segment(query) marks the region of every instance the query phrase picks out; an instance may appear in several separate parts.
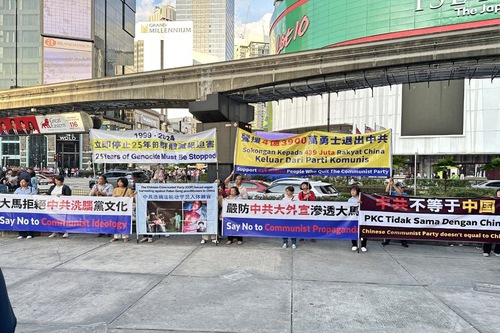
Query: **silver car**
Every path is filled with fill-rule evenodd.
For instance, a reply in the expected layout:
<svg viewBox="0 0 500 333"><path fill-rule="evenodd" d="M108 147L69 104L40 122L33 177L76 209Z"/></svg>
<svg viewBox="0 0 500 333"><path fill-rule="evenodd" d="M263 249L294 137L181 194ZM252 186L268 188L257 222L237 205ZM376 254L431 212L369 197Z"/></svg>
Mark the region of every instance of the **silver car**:
<svg viewBox="0 0 500 333"><path fill-rule="evenodd" d="M124 177L128 179L128 187L135 190L135 183L145 183L149 182L149 178L144 171L124 170L110 170L102 174L113 187L117 187L117 183L118 179ZM96 179L91 179L89 182L89 188L92 189L97 180L97 176Z"/></svg>
<svg viewBox="0 0 500 333"><path fill-rule="evenodd" d="M307 181L311 186L311 191L315 194L316 198L320 198L325 199L338 197L339 193L334 186L329 183L318 181L310 181L302 179L298 179L284 180L273 184L263 191L249 192L249 199L258 199L265 198L270 199L281 200L284 196L286 187L290 186L294 186L294 194L296 197L301 190L300 186L302 182Z"/></svg>

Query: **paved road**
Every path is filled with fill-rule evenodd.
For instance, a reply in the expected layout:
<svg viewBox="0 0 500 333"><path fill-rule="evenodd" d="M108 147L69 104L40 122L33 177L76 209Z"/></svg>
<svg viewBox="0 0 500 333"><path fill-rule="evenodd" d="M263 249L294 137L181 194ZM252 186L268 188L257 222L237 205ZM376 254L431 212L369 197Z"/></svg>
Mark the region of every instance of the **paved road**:
<svg viewBox="0 0 500 333"><path fill-rule="evenodd" d="M368 253L352 253L348 241L299 242L298 250L282 249L278 239L247 239L242 246L230 245L199 244L199 238L194 236L161 238L152 243L109 243L107 238L98 238L93 235L72 235L69 239L40 237L18 240L12 235L0 237L0 265L5 275L9 292L19 323L17 333L78 332L147 333L164 332L274 332L278 333L353 332L500 332L500 257L483 257L480 250L473 246L454 247L432 244L412 244L406 249L396 242L383 248L378 241L368 241Z"/></svg>

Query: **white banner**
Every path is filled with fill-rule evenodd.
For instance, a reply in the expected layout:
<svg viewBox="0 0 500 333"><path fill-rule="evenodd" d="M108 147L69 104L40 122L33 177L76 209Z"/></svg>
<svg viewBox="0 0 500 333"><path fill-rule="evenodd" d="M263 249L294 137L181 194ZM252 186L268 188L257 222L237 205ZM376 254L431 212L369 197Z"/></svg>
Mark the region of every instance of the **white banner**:
<svg viewBox="0 0 500 333"><path fill-rule="evenodd" d="M217 162L216 150L216 130L212 129L194 134L177 134L163 132L157 129L149 130L112 131L102 130L90 130L90 136L93 162L98 163L171 163L175 164L182 163L213 163Z"/></svg>

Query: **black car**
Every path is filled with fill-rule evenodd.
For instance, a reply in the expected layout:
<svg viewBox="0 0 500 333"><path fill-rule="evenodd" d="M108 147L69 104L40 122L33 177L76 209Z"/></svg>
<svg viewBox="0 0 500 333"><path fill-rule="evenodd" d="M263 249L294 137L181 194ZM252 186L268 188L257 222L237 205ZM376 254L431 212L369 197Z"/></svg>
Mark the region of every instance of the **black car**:
<svg viewBox="0 0 500 333"><path fill-rule="evenodd" d="M102 174L107 178L108 183L114 186L112 187L117 187L117 179L124 177L128 179L128 187L135 190L135 183L148 183L150 179L144 171L119 170L110 170ZM97 178L89 180L89 189L93 187L97 181Z"/></svg>

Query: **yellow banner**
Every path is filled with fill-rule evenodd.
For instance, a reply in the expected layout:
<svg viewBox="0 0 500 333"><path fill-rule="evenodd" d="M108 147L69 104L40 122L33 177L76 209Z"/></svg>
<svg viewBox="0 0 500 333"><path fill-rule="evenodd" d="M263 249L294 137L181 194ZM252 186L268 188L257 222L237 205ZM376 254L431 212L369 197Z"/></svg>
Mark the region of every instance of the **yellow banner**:
<svg viewBox="0 0 500 333"><path fill-rule="evenodd" d="M386 177L390 176L392 162L391 153L391 130L387 130L363 134L346 134L312 131L282 139L271 140L260 137L239 128L235 144L235 172L249 174L267 174L297 176L319 175L326 176L343 176Z"/></svg>

